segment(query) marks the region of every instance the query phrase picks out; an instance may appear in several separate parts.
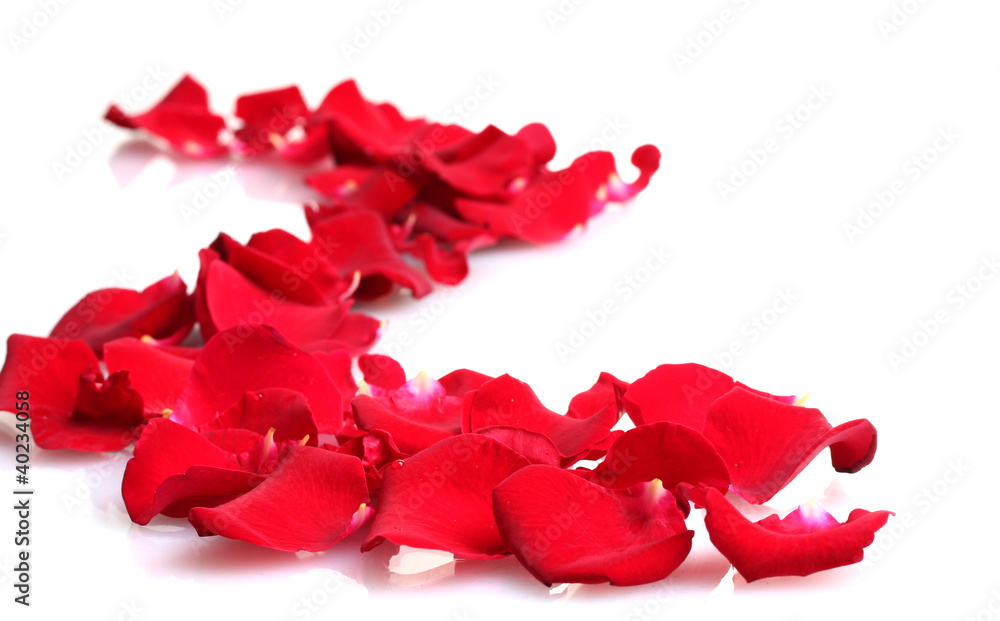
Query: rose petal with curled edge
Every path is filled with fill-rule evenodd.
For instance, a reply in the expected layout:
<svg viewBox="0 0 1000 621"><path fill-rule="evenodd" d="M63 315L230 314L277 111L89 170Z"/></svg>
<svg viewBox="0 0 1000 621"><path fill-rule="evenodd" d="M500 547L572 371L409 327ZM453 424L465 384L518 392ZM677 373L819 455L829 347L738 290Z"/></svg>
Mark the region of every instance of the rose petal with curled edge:
<svg viewBox="0 0 1000 621"><path fill-rule="evenodd" d="M125 506L132 521L141 525L146 524L167 505L179 500L180 494L171 493L169 500L157 507L156 492L163 482L175 475L183 475L194 466L213 467L225 470L241 469L234 454L218 446L198 433L172 421L163 418L150 421L146 426L125 469L122 485L122 494ZM199 485L200 495L205 495L205 485Z"/></svg>
<svg viewBox="0 0 1000 621"><path fill-rule="evenodd" d="M825 448L830 447L833 467L839 472L856 472L872 461L877 445L877 432L868 420L860 419L833 427L818 409L785 404L738 386L712 404L706 419L704 435L713 445L729 469L733 491L754 504L764 503L783 488Z"/></svg>
<svg viewBox="0 0 1000 621"><path fill-rule="evenodd" d="M805 576L816 572L859 562L863 559L864 549L874 541L875 534L893 513L886 511L871 512L856 508L844 523L840 523L824 510L813 503L800 507L782 519L772 515L757 522L748 521L717 489L701 490L704 495L700 500L707 510L705 524L713 543L748 582L772 576Z"/></svg>
<svg viewBox="0 0 1000 621"><path fill-rule="evenodd" d="M548 466L532 465L515 473L494 489L494 511L500 533L520 562L539 580L549 586L557 582L590 583L608 582L617 586L637 585L662 580L678 567L690 550L693 531L686 529L684 518L672 494L657 481L640 484L628 489L612 490L593 484L568 471Z"/></svg>

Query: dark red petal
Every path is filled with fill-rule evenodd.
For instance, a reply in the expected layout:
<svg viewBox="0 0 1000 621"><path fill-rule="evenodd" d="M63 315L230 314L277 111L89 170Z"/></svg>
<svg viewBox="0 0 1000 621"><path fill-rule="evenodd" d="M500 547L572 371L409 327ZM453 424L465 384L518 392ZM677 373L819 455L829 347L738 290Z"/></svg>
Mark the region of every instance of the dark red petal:
<svg viewBox="0 0 1000 621"><path fill-rule="evenodd" d="M355 421L359 428L368 431L379 430L388 432L402 451L408 454L415 454L440 441L458 433L458 418L442 420L437 424L432 420L413 420L395 409L390 405L367 395L359 395L353 400L352 405Z"/></svg>
<svg viewBox="0 0 1000 621"><path fill-rule="evenodd" d="M775 514L755 523L748 521L718 490L708 490L705 497L706 513L705 524L713 543L748 582L772 576L804 576L820 571L859 562L864 558L863 549L873 542L876 531L882 527L893 513L886 511L869 512L862 509L853 510L846 522L839 523L820 507L803 506L779 520Z"/></svg>
<svg viewBox="0 0 1000 621"><path fill-rule="evenodd" d="M151 513L154 515L160 513L169 517L185 518L193 507L214 507L234 499L252 489L266 479L267 475L250 472L246 470L194 465L183 474L175 474L168 477L157 487Z"/></svg>
<svg viewBox="0 0 1000 621"><path fill-rule="evenodd" d="M630 385L623 399L624 406L629 416L637 426L657 422L670 422L686 426L702 432L709 407L719 398L733 389L735 382L731 377L720 371L695 363L681 364L664 364L657 367Z"/></svg>
<svg viewBox="0 0 1000 621"><path fill-rule="evenodd" d="M364 377L364 381L370 385L389 391L398 390L406 381L405 372L400 364L389 356L374 354L366 354L358 357L358 365Z"/></svg>
<svg viewBox="0 0 1000 621"><path fill-rule="evenodd" d="M34 337L14 333L7 340L6 360L0 374L0 409L15 412L18 399L14 396L19 392L25 391L29 393L31 407L43 406L63 412L68 417L75 405L81 375L89 369L97 370L100 363L93 351L84 341Z"/></svg>
<svg viewBox="0 0 1000 621"><path fill-rule="evenodd" d="M381 162L398 152L402 146L410 142L416 132L427 124L423 119L410 120L403 118L395 107L389 104L373 104L364 99L353 80L348 80L334 87L326 96L316 112L316 117L329 122L335 158L339 164Z"/></svg>
<svg viewBox="0 0 1000 621"><path fill-rule="evenodd" d="M387 221L391 220L398 212L416 198L421 188L421 182L411 175L402 175L397 166L382 165L374 167L344 166L312 175L306 178L306 183L328 198L336 199L339 205L353 209L364 209L378 213Z"/></svg>
<svg viewBox="0 0 1000 621"><path fill-rule="evenodd" d="M219 134L225 127L225 120L209 111L207 91L189 75L185 77L158 103L145 113L129 115L113 104L105 115L108 120L120 126L131 129L142 129L167 141L175 149L193 157L214 157L226 153L226 147L219 142Z"/></svg>
<svg viewBox="0 0 1000 621"><path fill-rule="evenodd" d="M194 314L184 281L177 273L151 285L141 292L118 288L101 289L88 294L63 315L51 333L53 338L77 338L86 341L96 353L100 354L104 343L122 337L151 337L169 344L177 344L190 332L194 321Z"/></svg>
<svg viewBox="0 0 1000 621"><path fill-rule="evenodd" d="M518 177L524 178L531 174L536 166L535 155L530 144L516 136L511 136L491 125L480 132L463 141L432 152L424 159L423 166L455 190L467 196L478 198L499 198L508 194L507 186Z"/></svg>
<svg viewBox="0 0 1000 621"><path fill-rule="evenodd" d="M274 429L273 438L275 442L298 442L307 437L309 445L317 446L318 431L308 404L304 396L297 391L280 388L268 388L257 391L251 391L212 421L205 425L198 431L208 431L232 428L241 428L253 431L263 436L268 434L269 430Z"/></svg>
<svg viewBox="0 0 1000 621"><path fill-rule="evenodd" d="M542 170L529 181L524 189L507 202L495 202L460 198L455 200L455 207L460 215L470 222L485 226L496 233L536 243L550 242L561 238L603 209L606 202L626 200L644 188L659 165L659 152L650 144L634 151L632 162L641 170L638 179L631 184L624 184L617 174L613 156L606 152L588 153L574 160L568 168L558 171Z"/></svg>
<svg viewBox="0 0 1000 621"><path fill-rule="evenodd" d="M381 430L376 430L351 439L331 450L354 456L361 460L364 468L370 493L376 492L380 489L382 477L381 471L392 462L409 456L398 449L391 435Z"/></svg>
<svg viewBox="0 0 1000 621"><path fill-rule="evenodd" d="M444 389L447 395L462 398L464 398L467 392L477 389L484 383L494 378L490 376L466 369L458 369L440 378L438 381Z"/></svg>
<svg viewBox="0 0 1000 621"><path fill-rule="evenodd" d="M279 550L292 552L325 550L360 527L370 514L369 496L361 461L354 457L312 447L294 446L288 449L269 478L236 499L213 508L201 507L192 509L188 517L201 536L216 534Z"/></svg>
<svg viewBox="0 0 1000 621"><path fill-rule="evenodd" d="M719 398L738 386L759 395L784 403L793 404L796 400L794 396L778 396L756 390L734 380L723 372L695 363L680 364L664 364L657 367L630 385L623 399L624 406L629 416L637 426L648 423L665 421L684 425L701 432L704 428L706 416L711 405Z"/></svg>
<svg viewBox="0 0 1000 621"><path fill-rule="evenodd" d="M337 272L325 263L326 251L319 245L312 245L281 229L273 229L254 234L244 246L227 235L221 233L211 246L220 258L261 288L270 291L278 291L290 300L309 305L319 305L324 303L339 302L351 286L351 282L340 277Z"/></svg>
<svg viewBox="0 0 1000 621"><path fill-rule="evenodd" d="M443 440L422 452L404 460L399 467L391 465L384 470L378 508L368 537L362 547L362 551L368 551L387 539L396 544L447 551L464 558L494 558L507 554L507 546L498 533L493 513L492 490L514 472L529 465L528 461L503 444L484 436L474 434L457 436Z"/></svg>
<svg viewBox="0 0 1000 621"><path fill-rule="evenodd" d="M556 152L556 143L551 133L545 125L540 123L533 123L523 127L516 135L520 139L528 145L534 157L534 162L535 166L541 166L549 162L554 156Z"/></svg>
<svg viewBox="0 0 1000 621"><path fill-rule="evenodd" d="M267 290L258 286L223 261L213 261L209 266L204 292L207 309L214 327L221 331L243 324L266 325L275 328L284 336L293 342L303 344L331 337L347 314L348 305L339 303L311 305L293 301L284 297L280 290Z"/></svg>
<svg viewBox="0 0 1000 621"><path fill-rule="evenodd" d="M447 285L456 285L463 281L467 275L469 270L467 258L467 252L460 249L446 250L428 234L421 234L410 244L408 251L422 261L427 272L435 282Z"/></svg>
<svg viewBox="0 0 1000 621"><path fill-rule="evenodd" d="M618 419L617 410L612 404L584 419L577 419L557 414L545 408L528 385L507 375L503 376L482 384L476 391L467 394L462 424L463 431L472 432L495 426L510 426L524 429L547 436L558 448L564 459L564 465L568 465L587 452L594 445L606 437Z"/></svg>
<svg viewBox="0 0 1000 621"><path fill-rule="evenodd" d="M629 387L628 383L617 379L616 377L606 372L602 372L597 381L591 388L575 396L570 402L567 413L570 418L585 419L609 406L615 407L617 412L622 412L622 398Z"/></svg>
<svg viewBox="0 0 1000 621"><path fill-rule="evenodd" d="M496 520L501 534L521 563L538 579L548 585L559 582L588 583L608 582L618 586L642 584L664 579L681 563L690 551L693 532L686 529L683 516L670 492L654 484L644 484L625 490L610 490L591 483L568 471L546 466L529 466L511 476L496 488L493 495Z"/></svg>
<svg viewBox="0 0 1000 621"><path fill-rule="evenodd" d="M209 466L226 469L238 468L235 456L214 444L206 438L194 431L167 419L153 419L146 425L135 448L133 457L126 466L122 484L122 493L126 508L132 520L139 524L147 524L166 504L156 507L156 493L161 484L173 475L182 475L194 466ZM170 502L177 501L175 496Z"/></svg>
<svg viewBox="0 0 1000 621"><path fill-rule="evenodd" d="M730 483L728 471L725 464L712 445L704 436L688 427L666 422L649 424L627 431L609 449L605 458L594 470L588 480L605 487L614 488L626 488L642 482L659 479L665 488L672 491L679 483L702 484L726 491Z"/></svg>
<svg viewBox="0 0 1000 621"><path fill-rule="evenodd" d="M237 142L234 148L245 156L251 157L268 150L276 143L281 144L286 133L309 116L309 110L297 86L289 87L241 96L236 100L235 115L244 121L244 126L234 132Z"/></svg>
<svg viewBox="0 0 1000 621"><path fill-rule="evenodd" d="M431 284L425 277L403 260L394 247L384 220L376 212L356 210L344 210L315 224L312 228L313 236L312 244L323 244L328 251L324 259L337 270L340 275L346 278L358 272L363 280L374 277L381 277L399 285L410 289L415 297L421 297L431 291Z"/></svg>
<svg viewBox="0 0 1000 621"><path fill-rule="evenodd" d="M325 367L328 375L342 396L342 404L345 414L351 413L350 403L357 391L357 385L352 374L352 366L353 360L350 352L343 349L335 349L330 351L308 351L311 355Z"/></svg>
<svg viewBox="0 0 1000 621"><path fill-rule="evenodd" d="M132 387L142 395L145 411L148 416L159 414L168 414L173 411L191 372L195 360L179 356L172 350L133 338L122 338L104 344L104 360L109 374L124 370L128 370Z"/></svg>
<svg viewBox="0 0 1000 621"><path fill-rule="evenodd" d="M549 438L541 434L514 427L498 426L483 429L476 432L502 443L527 459L530 463L560 467L562 459L558 449Z"/></svg>
<svg viewBox="0 0 1000 621"><path fill-rule="evenodd" d="M322 364L306 352L291 344L271 328L247 325L241 325L218 334L207 342L195 363L188 383L178 403L173 419L189 426L198 427L211 421L250 391L258 391L269 388L284 388L301 392L306 398L320 432L335 433L343 426L342 402L340 393Z"/></svg>
<svg viewBox="0 0 1000 621"><path fill-rule="evenodd" d="M749 501L757 504L765 502L786 485L824 449L829 446L834 468L840 472L856 472L872 461L876 450L877 434L870 422L862 418L833 428L820 411L816 409L784 404L742 388L737 387L715 402L710 409L706 421L704 435L714 446L729 468L733 490Z"/></svg>

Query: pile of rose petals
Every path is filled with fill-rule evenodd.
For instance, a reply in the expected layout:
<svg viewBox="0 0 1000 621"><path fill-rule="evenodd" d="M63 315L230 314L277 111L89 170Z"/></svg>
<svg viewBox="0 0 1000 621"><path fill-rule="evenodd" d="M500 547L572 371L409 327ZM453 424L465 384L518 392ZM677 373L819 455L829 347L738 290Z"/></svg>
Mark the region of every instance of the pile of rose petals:
<svg viewBox="0 0 1000 621"><path fill-rule="evenodd" d="M402 116L393 105L368 103L350 80L337 86L313 109L295 87L244 96L236 102L236 126L211 111L204 88L186 77L152 110L131 116L112 106L107 118L124 127L143 130L178 151L197 157L275 158L300 163L328 162L330 168L305 180L328 200L305 211L313 236L305 242L280 229L257 233L244 244L224 234L200 252L200 271L193 293L175 273L143 290L105 289L89 293L66 313L48 338L12 335L0 379L0 408L13 411L15 391L30 391L33 439L41 448L104 452L135 446L121 488L130 519L143 526L159 514L188 519L200 535L219 535L289 552L324 550L367 524L363 552L385 543L443 550L461 558L492 559L512 554L541 582L640 584L664 579L686 559L695 533L685 526L692 506L706 510L705 526L713 543L747 580L810 573L857 562L892 513L857 509L842 523L814 503L755 522L742 516L740 504L764 504L827 447L836 471L854 473L873 461L877 432L866 419L832 426L820 411L740 384L721 372L696 364L662 365L630 384L605 372L561 414L547 409L528 385L508 375L492 377L462 368L436 379L421 372L409 379L395 359L366 353L377 339L381 323L352 306L403 287L419 298L438 283L455 284L467 276L467 253L511 237L537 243L561 239L613 201L624 201L645 187L660 162L656 147L642 146L631 158L640 174L632 184L621 181L610 153L589 153L558 172L546 168L556 149L546 127L532 124L511 135L491 126L479 132ZM626 414L635 427L623 432L619 421Z"/></svg>

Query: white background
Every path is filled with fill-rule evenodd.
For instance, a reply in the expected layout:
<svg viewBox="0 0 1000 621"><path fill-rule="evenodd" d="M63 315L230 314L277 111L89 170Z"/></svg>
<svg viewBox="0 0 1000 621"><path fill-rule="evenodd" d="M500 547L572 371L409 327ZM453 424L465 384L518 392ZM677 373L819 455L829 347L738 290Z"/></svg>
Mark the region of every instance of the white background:
<svg viewBox="0 0 1000 621"><path fill-rule="evenodd" d="M471 277L456 291L415 301L402 297L366 309L390 321L381 348L412 340L396 354L411 375L422 369L436 376L460 366L524 379L557 411L605 370L631 381L662 362L700 361L723 369L754 387L778 393L805 394L834 424L866 416L881 432L875 463L856 475L836 475L825 453L768 505L780 513L815 498L842 520L853 507L896 511L863 567L747 584L713 551L697 518L695 551L679 572L665 582L634 588L574 587L550 593L511 558L493 562L462 562L415 574L389 572L390 545L360 556L358 535L319 555L290 555L231 541L199 541L185 522L158 519L147 529L129 523L118 490L126 456L33 453L33 605L28 612L12 603L13 512L0 513L0 609L4 618L374 618L482 619L533 618L664 618L693 613L709 618L1000 618L996 515L999 278L987 281L959 307L957 293L1000 248L996 185L1000 62L996 3L890 0L807 3L784 0L696 3L564 1L565 20L551 21L558 2L405 2L369 42L355 38L387 0L334 8L315 3L247 0L224 12L210 0L163 4L50 2L5 1L2 16L3 215L0 224L2 331L44 335L85 292L110 285L141 288L177 269L193 287L199 250L223 230L244 241L252 232L278 226L307 235L297 202L313 196L300 184L301 170L248 165L205 210L186 222L179 208L209 186L222 164L178 161L99 121L110 101L132 97L143 110L189 71L209 88L214 109L228 114L238 94L296 83L314 105L334 83L354 76L367 97L395 102L405 114L441 119L457 105L473 130L492 123L511 133L533 120L548 124L560 147L557 165L605 137L629 179L631 150L650 141L663 150L663 166L648 190L627 207L594 219L585 234L545 247L511 246L473 256ZM556 351L610 297L618 308L573 355L561 358ZM778 149L725 200L718 185L765 143ZM844 228L896 181L903 191L851 240ZM620 283L661 247L671 255L627 300ZM0 494L13 490L13 442L9 415L0 434ZM940 310L949 318L901 365L889 359ZM768 313L781 290L796 298L783 313ZM743 326L759 317L774 321L757 337ZM797 111L806 120L792 133L780 119ZM935 160L916 179L913 156ZM481 80L497 82L494 92L475 98ZM832 94L807 109L813 88ZM951 130L954 141L933 147L938 132ZM723 356L735 341L741 356ZM324 603L310 612L302 600Z"/></svg>

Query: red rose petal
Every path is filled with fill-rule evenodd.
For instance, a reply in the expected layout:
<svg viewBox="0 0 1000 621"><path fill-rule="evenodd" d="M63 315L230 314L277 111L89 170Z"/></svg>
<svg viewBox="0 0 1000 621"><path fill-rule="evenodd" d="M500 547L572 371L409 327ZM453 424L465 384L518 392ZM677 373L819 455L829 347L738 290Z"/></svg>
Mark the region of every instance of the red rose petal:
<svg viewBox="0 0 1000 621"><path fill-rule="evenodd" d="M361 549L367 552L387 539L397 544L448 551L465 558L495 558L507 554L507 545L498 533L493 513L492 490L516 470L529 465L528 461L503 444L481 435L461 435L446 439L403 461L401 467L391 466L384 470L378 508L368 537Z"/></svg>
<svg viewBox="0 0 1000 621"><path fill-rule="evenodd" d="M514 427L497 426L483 429L475 432L502 443L524 457L531 463L559 467L562 459L558 449L549 438L541 434Z"/></svg>
<svg viewBox="0 0 1000 621"><path fill-rule="evenodd" d="M133 522L143 525L147 523L166 506L178 499L174 496L168 502L156 504L156 493L161 484L173 475L182 475L194 466L208 466L226 469L238 469L238 462L233 454L219 447L198 433L172 421L163 418L151 420L146 426L135 447L133 458L127 463L122 484L122 493L126 508Z"/></svg>
<svg viewBox="0 0 1000 621"><path fill-rule="evenodd" d="M462 425L463 431L472 432L495 426L508 426L520 428L547 436L558 448L564 460L564 465L569 465L588 452L591 447L605 438L618 419L618 411L612 403L584 420L557 414L545 408L528 385L507 375L486 382L466 396Z"/></svg>
<svg viewBox="0 0 1000 621"><path fill-rule="evenodd" d="M344 278L359 272L364 286L364 280L379 277L410 289L415 297L422 297L431 291L431 284L425 277L403 260L394 247L383 219L375 212L356 210L343 210L313 225L313 244L323 243L328 250L326 261L337 269ZM361 298L361 287L355 296Z"/></svg>
<svg viewBox="0 0 1000 621"><path fill-rule="evenodd" d="M307 401L303 395L297 391L280 388L269 388L246 393L242 398L213 420L202 427L199 431L208 431L232 428L241 428L250 430L263 436L273 429L273 438L275 442L298 442L307 437L310 446L316 446L319 433Z"/></svg>
<svg viewBox="0 0 1000 621"><path fill-rule="evenodd" d="M158 103L145 113L129 115L113 104L105 115L108 121L129 129L142 129L167 141L175 149L193 157L215 157L226 153L226 147L219 142L219 133L226 128L224 119L209 110L207 91L190 76L184 76L180 82Z"/></svg>
<svg viewBox="0 0 1000 621"><path fill-rule="evenodd" d="M201 536L216 534L283 551L296 552L302 550L314 552L325 550L360 527L370 514L368 489L361 461L354 457L312 447L291 446L281 458L273 473L266 480L236 499L216 507L195 507L189 514L189 520Z"/></svg>
<svg viewBox="0 0 1000 621"><path fill-rule="evenodd" d="M309 116L309 110L297 86L291 86L285 88L250 94L239 97L236 102L235 111L236 116L244 121L244 126L233 133L236 139L234 149L246 157L252 157L269 150L276 144L282 145L286 133Z"/></svg>
<svg viewBox="0 0 1000 621"><path fill-rule="evenodd" d="M88 294L63 315L51 333L54 338L77 338L86 341L96 353L100 354L104 343L122 337L150 337L168 344L178 344L190 331L194 322L194 314L184 281L176 273L149 286L141 292L118 288L101 289Z"/></svg>
<svg viewBox="0 0 1000 621"><path fill-rule="evenodd" d="M875 534L893 514L887 511L870 512L860 509L853 510L846 522L839 524L826 511L816 506L803 506L781 519L774 515L754 523L744 518L718 490L708 490L704 500L707 511L705 524L713 543L744 577L748 582L772 576L804 576L820 571L859 562L864 558L863 549L873 542Z"/></svg>
<svg viewBox="0 0 1000 621"><path fill-rule="evenodd" d="M75 407L81 374L89 370L98 370L100 362L93 351L84 341L33 337L14 333L7 340L6 360L0 374L0 408L15 413L17 400L15 394L24 390L29 392L31 407L43 406L68 413Z"/></svg>
<svg viewBox="0 0 1000 621"><path fill-rule="evenodd" d="M364 99L353 80L348 80L336 86L329 92L317 110L315 117L329 122L333 151L338 164L348 164L382 162L398 152L401 147L412 140L415 133L427 124L423 119L407 120L390 104L373 104Z"/></svg>
<svg viewBox="0 0 1000 621"><path fill-rule="evenodd" d="M777 396L755 390L736 381L725 373L697 363L664 364L657 367L630 385L623 399L624 406L629 416L637 426L649 423L665 421L684 425L701 432L704 428L706 415L714 402L737 386L783 403L793 404L796 398L792 396Z"/></svg>
<svg viewBox="0 0 1000 621"><path fill-rule="evenodd" d="M266 290L259 287L223 261L212 261L209 267L204 292L207 308L213 327L221 331L243 324L267 325L276 329L291 341L303 344L331 337L346 315L348 306L344 304L334 304L306 305L284 298L280 291Z"/></svg>
<svg viewBox="0 0 1000 621"><path fill-rule="evenodd" d="M358 365L367 384L388 391L392 391L401 387L406 381L405 372L400 364L389 356L374 354L367 354L358 357Z"/></svg>
<svg viewBox="0 0 1000 621"><path fill-rule="evenodd" d="M644 425L625 432L609 449L605 458L587 479L605 487L618 489L630 487L638 483L659 479L665 488L672 491L681 483L695 485L699 483L725 491L729 488L730 478L725 464L711 443L699 433L688 427L671 423L662 422Z"/></svg>
<svg viewBox="0 0 1000 621"><path fill-rule="evenodd" d="M589 583L609 582L613 585L624 586L648 583L666 578L684 559L690 550L693 531L686 529L683 516L670 492L654 484L644 484L625 490L610 490L591 483L568 471L546 466L535 465L516 472L498 486L493 493L495 515L500 533L520 562L538 579L549 586L558 582Z"/></svg>
<svg viewBox="0 0 1000 621"><path fill-rule="evenodd" d="M335 433L343 426L342 402L340 394L321 363L307 353L293 345L271 328L247 325L242 325L220 333L208 341L193 366L190 378L178 403L173 417L176 421L196 428L210 422L250 391L258 391L269 388L284 388L302 393L306 398L320 432Z"/></svg>
<svg viewBox="0 0 1000 621"><path fill-rule="evenodd" d="M103 350L105 363L109 374L124 370L128 371L132 387L142 395L146 416L168 414L173 411L187 381L194 363L193 359L179 356L174 351L133 338L124 338L105 343Z"/></svg>
<svg viewBox="0 0 1000 621"><path fill-rule="evenodd" d="M715 402L710 409L706 419L704 435L714 446L729 468L733 490L749 501L757 504L765 502L786 485L824 449L830 446L833 465L838 472L856 472L872 461L877 446L877 434L870 422L861 418L833 428L819 410L784 404L742 388L737 387Z"/></svg>
<svg viewBox="0 0 1000 621"><path fill-rule="evenodd" d="M431 420L418 421L409 419L385 403L368 395L359 395L353 400L352 405L355 421L359 428L368 431L379 430L389 433L400 450L408 454L415 454L440 441L459 433L456 428L457 418L442 421L438 425Z"/></svg>

